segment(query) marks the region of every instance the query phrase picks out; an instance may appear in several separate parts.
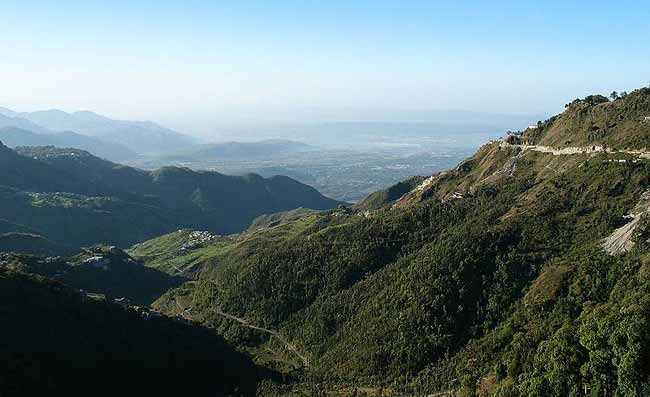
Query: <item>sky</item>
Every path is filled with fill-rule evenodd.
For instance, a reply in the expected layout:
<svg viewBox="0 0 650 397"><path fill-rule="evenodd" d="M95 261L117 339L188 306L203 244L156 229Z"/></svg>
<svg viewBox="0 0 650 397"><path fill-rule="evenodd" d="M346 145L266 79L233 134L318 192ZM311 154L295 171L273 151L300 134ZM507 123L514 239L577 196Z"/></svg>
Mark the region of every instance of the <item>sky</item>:
<svg viewBox="0 0 650 397"><path fill-rule="evenodd" d="M588 94L627 90L650 85L650 1L389 1L385 0L327 1L119 1L48 1L10 0L0 2L0 105L21 111L54 108L70 111L87 109L118 118L155 120L190 133L207 134L217 125L276 122L369 121L422 121L429 110L458 110L510 114L551 114L561 110L565 102Z"/></svg>

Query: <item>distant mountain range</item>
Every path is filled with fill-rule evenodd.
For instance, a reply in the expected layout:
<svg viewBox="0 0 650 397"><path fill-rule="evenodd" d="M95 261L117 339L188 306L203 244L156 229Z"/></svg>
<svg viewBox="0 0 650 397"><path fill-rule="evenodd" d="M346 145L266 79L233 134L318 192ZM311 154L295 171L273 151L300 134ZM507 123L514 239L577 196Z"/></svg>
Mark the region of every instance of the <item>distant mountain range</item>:
<svg viewBox="0 0 650 397"><path fill-rule="evenodd" d="M302 207L314 209L330 209L341 203L323 196L313 188L283 176L264 178L258 175L230 176L208 171L195 172L187 168L166 167L150 172L124 166L101 159L81 150L50 147L21 147L15 150L0 144L0 219L5 233L10 232L37 234L53 242L73 246L86 246L101 242L124 246L184 227L203 229L222 234L234 233L243 230L258 216Z"/></svg>
<svg viewBox="0 0 650 397"><path fill-rule="evenodd" d="M116 120L88 111L80 111L69 113L55 109L31 112L16 112L6 108L0 108L0 127L14 127L34 133L41 134L51 134L57 132L73 132L77 134L94 137L103 142L122 145L132 152L139 154L158 154L177 150L197 144L196 139L148 121L138 121ZM121 160L128 152L121 156L109 158L113 160ZM94 150L93 154L102 155Z"/></svg>
<svg viewBox="0 0 650 397"><path fill-rule="evenodd" d="M10 127L12 128L16 128L40 134L45 134L51 133L53 132L28 120L23 118L19 117L10 116L10 113L6 110L2 110L5 108L0 108L0 128Z"/></svg>
<svg viewBox="0 0 650 397"><path fill-rule="evenodd" d="M318 150L316 147L300 142L290 140L276 139L269 139L256 142L232 142L209 144L198 145L189 149L164 157L164 160L181 160L186 159L194 161L217 160L249 160L268 159L296 153L300 153Z"/></svg>
<svg viewBox="0 0 650 397"><path fill-rule="evenodd" d="M12 148L23 146L56 146L62 148L75 148L91 152L97 156L115 161L121 161L136 158L138 154L122 144L104 141L98 138L79 134L70 131L45 134L41 134L15 127L8 126L0 129L0 140L6 145Z"/></svg>

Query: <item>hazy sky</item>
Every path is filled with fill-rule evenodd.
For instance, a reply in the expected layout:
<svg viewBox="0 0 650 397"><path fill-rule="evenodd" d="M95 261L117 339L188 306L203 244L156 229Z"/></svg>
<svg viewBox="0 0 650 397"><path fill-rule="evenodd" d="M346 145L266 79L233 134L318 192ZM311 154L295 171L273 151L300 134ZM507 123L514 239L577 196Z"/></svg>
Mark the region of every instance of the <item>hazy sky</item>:
<svg viewBox="0 0 650 397"><path fill-rule="evenodd" d="M57 107L66 110L90 109L118 118L153 119L181 129L205 132L218 123L312 120L370 120L431 109L454 109L507 113L541 113L558 111L567 100L590 93L630 89L650 84L650 1L449 1L271 1L54 1L0 0L0 106L29 110Z"/></svg>

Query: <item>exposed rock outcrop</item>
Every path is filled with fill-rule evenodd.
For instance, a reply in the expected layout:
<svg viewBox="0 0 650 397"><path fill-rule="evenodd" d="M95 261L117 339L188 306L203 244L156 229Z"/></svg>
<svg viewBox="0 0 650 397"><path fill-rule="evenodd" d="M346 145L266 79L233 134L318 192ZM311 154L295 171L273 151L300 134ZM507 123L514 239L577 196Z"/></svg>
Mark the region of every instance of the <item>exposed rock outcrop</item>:
<svg viewBox="0 0 650 397"><path fill-rule="evenodd" d="M650 211L650 191L646 191L642 195L639 202L631 212L627 216L629 222L615 230L612 234L603 240L602 247L611 255L617 255L627 252L634 247L635 243L633 240L634 233L640 222L642 215Z"/></svg>

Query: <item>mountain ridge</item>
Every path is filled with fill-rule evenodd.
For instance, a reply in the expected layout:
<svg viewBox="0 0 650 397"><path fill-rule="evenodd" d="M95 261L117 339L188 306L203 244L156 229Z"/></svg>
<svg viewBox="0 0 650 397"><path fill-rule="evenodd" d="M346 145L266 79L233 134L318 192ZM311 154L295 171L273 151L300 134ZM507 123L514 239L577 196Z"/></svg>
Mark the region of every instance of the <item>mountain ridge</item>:
<svg viewBox="0 0 650 397"><path fill-rule="evenodd" d="M642 89L614 100L595 95L571 103L562 114L496 141L490 141L453 169L403 182L371 196L354 207L339 206L325 211L296 210L260 217L246 231L228 236L183 228L133 246L126 252L115 250L117 257L150 269L151 273L182 284L165 292L151 306L168 317L186 318L218 332L227 342L248 353L258 364L283 374L290 382L266 381L261 396L300 395L358 395L358 388L375 395L534 396L642 395L650 390L650 218L650 157L645 149L650 143L643 113L650 111L650 89ZM209 215L217 208L233 209L215 200L206 181L223 180L224 175L180 167L165 167L151 173L114 164L77 150L49 148L21 149L24 156L0 145L0 165L23 171L20 178L0 174L0 186L4 179L23 188L49 182L50 192L36 193L5 186L0 191L12 198L5 205L13 205L22 194L37 208L64 207L69 211L79 201L104 212L106 197L80 195L118 192L124 203L172 209L185 202ZM263 177L251 173L239 178L240 182L268 188ZM273 177L280 191L294 195L289 177ZM85 190L74 193L59 193L57 184ZM27 271L59 270L39 263ZM9 219L14 224L33 226L21 219ZM273 201L276 195L268 190L263 200ZM65 173L64 181L47 176Z"/></svg>
<svg viewBox="0 0 650 397"><path fill-rule="evenodd" d="M96 138L69 131L58 132L54 132L47 134L40 134L15 127L4 127L0 129L0 140L7 146L13 148L24 146L53 146L65 148L74 148L90 152L100 157L115 161L127 160L137 158L137 154L123 145L116 143L106 142Z"/></svg>
<svg viewBox="0 0 650 397"><path fill-rule="evenodd" d="M294 393L306 392L314 382L330 383L329 393L336 394L336 385L347 384L392 391L395 395L586 395L597 389L596 395L639 395L650 389L650 375L646 363L650 338L645 330L650 324L650 280L648 276L650 215L644 212L636 223L629 249L612 255L603 248L603 241L626 223L650 188L650 159L634 153L589 150L563 151L563 145L548 141L536 142L558 146L559 152L530 150L500 141L488 143L456 167L371 201L370 208L332 210L322 214L310 214L282 225L256 229L231 242L201 248L203 270L196 280L166 294L153 305L165 313L178 313L177 302L198 321L218 329L231 343L263 349L281 349L276 340L233 325L232 320L215 314L215 310L276 331L309 359L309 369L287 359L286 364L304 370L304 384L293 385ZM647 147L650 142L637 117L626 111L648 112L650 90L642 89L609 105L601 100L583 99L580 112L569 109L540 128L541 132L563 129L559 135L577 144L597 145L601 139L588 139L589 126L581 120L584 114L598 115L603 108L612 109L603 119L625 114L619 125L637 127L633 135L628 128L613 129L601 142L614 142L619 135L633 149ZM193 257L191 253L178 254L177 263ZM518 136L523 140L535 132L527 130ZM286 389L278 388L275 395L283 395Z"/></svg>
<svg viewBox="0 0 650 397"><path fill-rule="evenodd" d="M553 147L604 145L613 149L642 149L650 147L650 88L641 88L621 97L617 97L611 100L601 95L592 95L582 99L577 99L566 105L564 112L521 132L513 137L514 141Z"/></svg>
<svg viewBox="0 0 650 397"><path fill-rule="evenodd" d="M4 203L0 211L0 218L35 229L46 238L68 245L90 245L101 242L124 246L184 227L200 228L223 234L234 233L245 229L256 216L302 207L309 207L320 210L335 207L339 202L325 197L312 188L287 177L263 178L257 175L230 176L210 171L195 171L185 168L167 167L151 172L124 166L101 159L81 150L50 147L22 147L14 151L0 143L0 199Z"/></svg>
<svg viewBox="0 0 650 397"><path fill-rule="evenodd" d="M119 120L109 118L90 111L78 111L70 113L57 109L29 112L14 112L4 107L0 120L0 126L12 126L39 133L45 133L71 131L76 133L95 137L114 144L120 144L139 154L152 154L176 150L183 147L188 147L196 143L195 139L191 137L149 121L141 121Z"/></svg>

